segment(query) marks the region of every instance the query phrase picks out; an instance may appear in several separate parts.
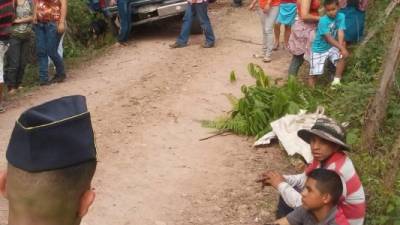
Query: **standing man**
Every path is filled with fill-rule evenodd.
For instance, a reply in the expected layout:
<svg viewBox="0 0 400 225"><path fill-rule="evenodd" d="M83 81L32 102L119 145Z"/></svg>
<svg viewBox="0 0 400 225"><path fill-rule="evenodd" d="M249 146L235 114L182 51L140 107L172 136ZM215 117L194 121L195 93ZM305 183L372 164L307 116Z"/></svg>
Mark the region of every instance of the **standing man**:
<svg viewBox="0 0 400 225"><path fill-rule="evenodd" d="M113 5L117 4L119 20L120 22L120 30L119 30L117 46L126 46L131 30L131 12L128 0L111 0L109 5Z"/></svg>
<svg viewBox="0 0 400 225"><path fill-rule="evenodd" d="M33 21L35 25L36 44L39 67L39 73L40 85L46 85L53 83L63 82L66 77L63 59L59 54L57 50L62 36L65 31L65 26L67 11L67 0L37 0L35 3ZM56 73L52 80L49 83L48 70L48 57L50 57L56 68Z"/></svg>
<svg viewBox="0 0 400 225"><path fill-rule="evenodd" d="M96 152L90 114L87 110L85 96L68 96L48 102L30 109L21 114L12 133L6 154L8 162L7 171L0 173L0 193L9 201L9 208L8 225L79 225L82 218L88 211L95 198L95 194L91 187L91 183L96 167Z"/></svg>
<svg viewBox="0 0 400 225"><path fill-rule="evenodd" d="M215 46L215 38L208 14L208 0L188 0L188 4L183 18L183 22L180 34L175 43L171 44L169 48L179 48L186 47L190 35L193 18L195 16L199 21L202 29L205 35L205 41L202 47L205 48L211 48Z"/></svg>
<svg viewBox="0 0 400 225"><path fill-rule="evenodd" d="M4 76L4 57L6 52L8 48L8 43L10 36L12 23L14 18L14 14L13 1L11 0L0 0L0 113L5 111L5 109L3 105L3 98Z"/></svg>

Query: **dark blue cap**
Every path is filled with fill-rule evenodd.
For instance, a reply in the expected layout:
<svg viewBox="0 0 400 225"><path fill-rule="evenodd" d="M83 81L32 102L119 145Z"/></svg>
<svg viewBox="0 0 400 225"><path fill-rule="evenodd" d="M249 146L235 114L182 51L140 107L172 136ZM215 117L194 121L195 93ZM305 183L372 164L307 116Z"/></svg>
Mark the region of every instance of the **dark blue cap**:
<svg viewBox="0 0 400 225"><path fill-rule="evenodd" d="M87 109L85 96L75 95L77 96L68 96L53 100L29 109L21 114L16 123L10 139L6 155L8 162L14 166L23 170L31 172L36 172L59 169L75 165L96 159L96 150L90 114Z"/></svg>

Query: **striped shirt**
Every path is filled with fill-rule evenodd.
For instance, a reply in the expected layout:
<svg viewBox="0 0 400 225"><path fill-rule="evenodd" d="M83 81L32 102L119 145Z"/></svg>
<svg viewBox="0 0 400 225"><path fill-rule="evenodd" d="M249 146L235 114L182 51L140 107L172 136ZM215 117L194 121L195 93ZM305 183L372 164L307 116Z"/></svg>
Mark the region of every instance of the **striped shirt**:
<svg viewBox="0 0 400 225"><path fill-rule="evenodd" d="M186 1L190 4L196 4L201 3L208 2L208 0L188 0Z"/></svg>
<svg viewBox="0 0 400 225"><path fill-rule="evenodd" d="M366 206L364 190L351 160L344 152L340 151L335 153L324 163L323 168L332 170L338 173L341 177L344 184L343 191L343 196L338 206L342 210L350 225L362 225L364 221ZM317 168L321 168L321 163L315 159L306 169L305 173L296 175L285 175L286 182L279 184L278 189L282 197L289 206L294 207L302 206L301 198L301 194L296 191L293 187L297 187L303 190L308 173Z"/></svg>
<svg viewBox="0 0 400 225"><path fill-rule="evenodd" d="M4 40L8 39L11 32L12 23L14 18L14 10L13 1L11 0L0 0L0 40Z"/></svg>

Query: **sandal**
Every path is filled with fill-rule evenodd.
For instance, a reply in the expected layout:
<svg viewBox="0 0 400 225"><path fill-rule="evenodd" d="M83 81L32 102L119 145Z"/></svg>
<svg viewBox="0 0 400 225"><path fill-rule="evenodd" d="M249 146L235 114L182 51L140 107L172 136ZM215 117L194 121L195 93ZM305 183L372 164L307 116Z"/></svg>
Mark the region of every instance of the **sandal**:
<svg viewBox="0 0 400 225"><path fill-rule="evenodd" d="M0 113L2 113L6 111L5 106L4 108L3 104L0 104Z"/></svg>

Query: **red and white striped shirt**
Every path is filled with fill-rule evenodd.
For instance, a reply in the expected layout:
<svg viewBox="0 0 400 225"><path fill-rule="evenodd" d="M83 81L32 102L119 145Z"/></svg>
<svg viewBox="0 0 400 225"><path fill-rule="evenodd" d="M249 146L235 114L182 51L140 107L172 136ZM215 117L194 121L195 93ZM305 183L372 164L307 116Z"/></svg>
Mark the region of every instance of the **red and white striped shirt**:
<svg viewBox="0 0 400 225"><path fill-rule="evenodd" d="M343 196L338 206L343 212L348 221L352 225L362 225L364 221L366 206L364 190L358 175L357 174L353 164L349 157L344 152L340 151L335 153L324 163L323 168L332 170L339 174L344 185L343 190ZM303 174L295 175L285 175L286 182L279 184L278 189L282 197L289 206L293 207L297 207L301 205L301 194L292 187L303 189L307 178L308 173L317 168L321 168L321 162L314 160L307 168Z"/></svg>
<svg viewBox="0 0 400 225"><path fill-rule="evenodd" d="M186 1L190 4L197 4L201 3L208 2L208 0L188 0Z"/></svg>

